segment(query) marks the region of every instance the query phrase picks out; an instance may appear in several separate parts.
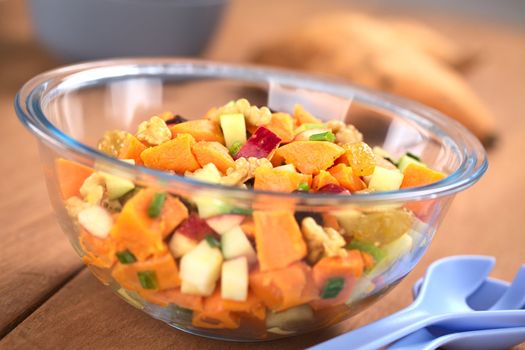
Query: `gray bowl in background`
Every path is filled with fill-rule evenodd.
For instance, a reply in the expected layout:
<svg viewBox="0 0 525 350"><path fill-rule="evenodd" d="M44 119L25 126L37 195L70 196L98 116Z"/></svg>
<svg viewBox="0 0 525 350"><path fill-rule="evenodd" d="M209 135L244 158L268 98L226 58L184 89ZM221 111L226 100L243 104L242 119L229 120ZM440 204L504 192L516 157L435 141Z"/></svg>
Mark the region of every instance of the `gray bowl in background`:
<svg viewBox="0 0 525 350"><path fill-rule="evenodd" d="M41 44L55 55L67 61L78 61L121 56L158 56L163 55L194 56L200 54L205 48L220 21L228 0L30 0L29 5L35 33Z"/></svg>

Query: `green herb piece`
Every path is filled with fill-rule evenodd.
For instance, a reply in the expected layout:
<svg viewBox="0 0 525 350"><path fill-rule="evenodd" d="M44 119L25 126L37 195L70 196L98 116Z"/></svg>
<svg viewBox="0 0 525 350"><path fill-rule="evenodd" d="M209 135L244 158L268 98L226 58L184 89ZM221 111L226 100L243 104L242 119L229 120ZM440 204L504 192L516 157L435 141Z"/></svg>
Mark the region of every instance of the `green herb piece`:
<svg viewBox="0 0 525 350"><path fill-rule="evenodd" d="M139 271L141 272L137 272L137 275L141 285L144 289L156 289L158 288L158 284L157 277L155 271Z"/></svg>
<svg viewBox="0 0 525 350"><path fill-rule="evenodd" d="M153 198L148 208L148 216L152 218L155 218L159 216L162 210L162 208L164 204L166 196L166 193L162 192L159 192L154 194Z"/></svg>
<svg viewBox="0 0 525 350"><path fill-rule="evenodd" d="M137 260L133 253L132 254L129 250L126 250L122 251L116 252L116 256L120 263L125 264L130 264L136 262Z"/></svg>
<svg viewBox="0 0 525 350"><path fill-rule="evenodd" d="M321 293L321 298L324 299L329 299L337 297L344 287L345 282L344 278L338 277L334 278L332 278L327 281Z"/></svg>
<svg viewBox="0 0 525 350"><path fill-rule="evenodd" d="M311 135L309 138L310 141L322 141L335 142L336 138L334 134L330 131L327 131L327 132Z"/></svg>
<svg viewBox="0 0 525 350"><path fill-rule="evenodd" d="M220 247L220 243L214 236L210 235L206 235L205 238L206 241L211 248L218 248Z"/></svg>
<svg viewBox="0 0 525 350"><path fill-rule="evenodd" d="M242 143L240 141L236 141L230 146L229 151L229 152L232 156L236 156L242 146Z"/></svg>
<svg viewBox="0 0 525 350"><path fill-rule="evenodd" d="M240 208L234 207L236 208L232 208L229 212L231 213L229 214L247 215L252 215L253 211L251 208Z"/></svg>
<svg viewBox="0 0 525 350"><path fill-rule="evenodd" d="M409 152L407 152L406 155L407 156L416 160L417 161L421 162L421 161L420 157L417 156Z"/></svg>
<svg viewBox="0 0 525 350"><path fill-rule="evenodd" d="M306 130L311 129L316 129L326 127L323 124L307 123L303 124L300 126L302 127Z"/></svg>
<svg viewBox="0 0 525 350"><path fill-rule="evenodd" d="M389 157L385 157L383 158L392 164L397 167L398 165L396 162Z"/></svg>
<svg viewBox="0 0 525 350"><path fill-rule="evenodd" d="M298 191L308 192L309 191L309 187L308 183L300 183L297 188Z"/></svg>
<svg viewBox="0 0 525 350"><path fill-rule="evenodd" d="M376 264L386 256L385 252L381 249L372 244L360 241L354 239L345 247L349 250L356 249L365 252L369 254L373 257Z"/></svg>

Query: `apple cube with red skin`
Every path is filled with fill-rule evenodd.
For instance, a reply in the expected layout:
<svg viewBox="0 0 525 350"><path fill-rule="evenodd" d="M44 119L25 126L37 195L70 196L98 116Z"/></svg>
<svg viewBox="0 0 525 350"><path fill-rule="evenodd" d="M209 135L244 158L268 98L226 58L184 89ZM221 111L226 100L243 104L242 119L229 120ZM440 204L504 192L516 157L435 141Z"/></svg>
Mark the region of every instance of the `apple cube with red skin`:
<svg viewBox="0 0 525 350"><path fill-rule="evenodd" d="M236 160L241 157L247 158L251 157L260 158L265 158L272 154L272 153L280 144L281 140L276 134L272 132L268 129L264 127L259 127L251 136L244 145L243 145L235 156Z"/></svg>
<svg viewBox="0 0 525 350"><path fill-rule="evenodd" d="M246 217L244 215L232 214L225 214L223 215L219 215L206 219L207 224L216 232L221 235L235 227L239 226Z"/></svg>
<svg viewBox="0 0 525 350"><path fill-rule="evenodd" d="M330 193L341 194L345 194L349 195L351 194L348 190L343 187L336 184L327 184L319 189L318 192Z"/></svg>
<svg viewBox="0 0 525 350"><path fill-rule="evenodd" d="M193 240L198 242L205 238L208 235L216 235L216 233L208 224L205 220L199 217L199 215L193 213L177 228L176 233L183 235Z"/></svg>

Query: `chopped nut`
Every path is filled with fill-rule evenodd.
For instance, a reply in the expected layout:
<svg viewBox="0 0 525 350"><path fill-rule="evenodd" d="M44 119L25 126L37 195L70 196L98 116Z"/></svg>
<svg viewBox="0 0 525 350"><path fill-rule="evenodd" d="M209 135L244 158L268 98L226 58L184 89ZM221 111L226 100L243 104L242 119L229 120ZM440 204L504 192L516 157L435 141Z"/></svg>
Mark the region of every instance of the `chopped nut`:
<svg viewBox="0 0 525 350"><path fill-rule="evenodd" d="M97 149L109 155L117 158L120 151L128 134L127 132L118 130L111 130L105 132L101 140L97 144Z"/></svg>
<svg viewBox="0 0 525 350"><path fill-rule="evenodd" d="M345 124L344 122L340 121L333 120L326 123L328 128L332 129L332 131L336 137L336 143L340 145L354 143L358 142L362 142L363 138L362 134L351 124Z"/></svg>
<svg viewBox="0 0 525 350"><path fill-rule="evenodd" d="M323 257L340 256L346 256L347 252L344 248L346 242L340 233L331 228L324 228L317 224L312 217L305 217L302 222L302 231L307 243L309 253L307 259L311 263L315 263Z"/></svg>
<svg viewBox="0 0 525 350"><path fill-rule="evenodd" d="M96 205L100 204L103 198L104 194L104 178L97 173L94 173L87 178L86 178L79 191L85 201L90 204Z"/></svg>
<svg viewBox="0 0 525 350"><path fill-rule="evenodd" d="M209 118L213 120L218 121L221 114L242 113L245 117L247 123L255 126L259 126L268 124L271 120L272 114L268 107L264 107L258 108L257 106L251 105L248 100L244 99L239 99L239 100L231 102L215 110L211 111L207 114Z"/></svg>
<svg viewBox="0 0 525 350"><path fill-rule="evenodd" d="M248 180L254 177L255 171L258 167L267 168L271 168L273 167L271 163L268 159L264 158L259 158L251 157L247 158L241 157L235 161L235 165L233 168L229 168L226 173L227 175L221 178L221 184L226 185L241 185Z"/></svg>
<svg viewBox="0 0 525 350"><path fill-rule="evenodd" d="M144 141L152 145L159 145L164 142L168 141L172 138L172 134L165 121L161 118L157 116L153 116L147 121L145 121L139 124L137 134L137 138L142 141Z"/></svg>

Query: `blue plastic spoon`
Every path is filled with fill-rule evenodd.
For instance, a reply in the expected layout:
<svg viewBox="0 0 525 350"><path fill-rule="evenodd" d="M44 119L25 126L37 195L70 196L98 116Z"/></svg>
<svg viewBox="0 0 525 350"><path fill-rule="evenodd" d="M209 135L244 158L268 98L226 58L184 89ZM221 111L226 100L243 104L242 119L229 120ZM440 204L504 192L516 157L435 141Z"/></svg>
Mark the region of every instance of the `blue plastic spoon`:
<svg viewBox="0 0 525 350"><path fill-rule="evenodd" d="M310 349L325 350L333 349L337 350L348 349L375 350L385 346L411 333L430 325L445 323L448 318L454 317L453 322L446 323L448 328L462 331L492 328L497 328L499 322L508 326L525 326L525 313L506 311L508 312L496 311L487 312L481 311L473 311L467 303L467 298L477 290L486 279L495 262L494 258L482 256L459 256L442 259L432 264L428 269L419 294L414 303L405 309L378 321L315 346Z"/></svg>
<svg viewBox="0 0 525 350"><path fill-rule="evenodd" d="M525 327L518 327L514 328L509 328L461 332L447 332L437 333L425 328L411 334L400 340L388 348L391 350L432 350L445 345L450 349L505 349L525 341ZM525 265L520 268L510 286L504 282L488 279L469 299L469 303L471 307L491 310L518 309L525 307ZM413 292L416 297L422 282L420 279L414 286Z"/></svg>

